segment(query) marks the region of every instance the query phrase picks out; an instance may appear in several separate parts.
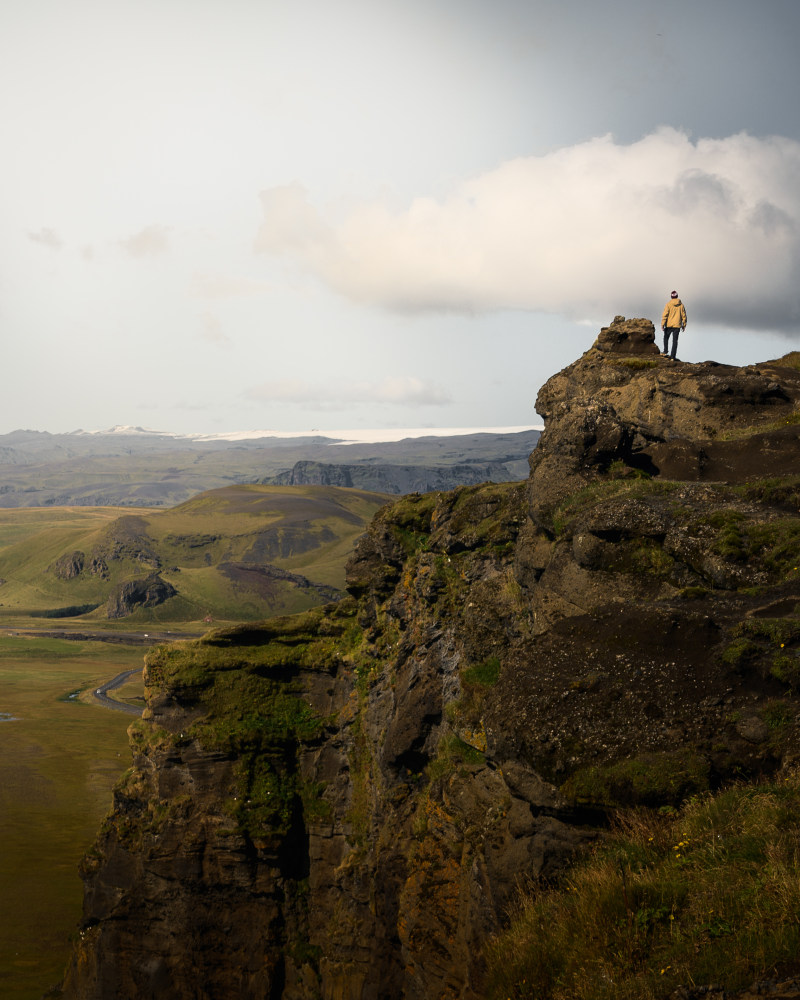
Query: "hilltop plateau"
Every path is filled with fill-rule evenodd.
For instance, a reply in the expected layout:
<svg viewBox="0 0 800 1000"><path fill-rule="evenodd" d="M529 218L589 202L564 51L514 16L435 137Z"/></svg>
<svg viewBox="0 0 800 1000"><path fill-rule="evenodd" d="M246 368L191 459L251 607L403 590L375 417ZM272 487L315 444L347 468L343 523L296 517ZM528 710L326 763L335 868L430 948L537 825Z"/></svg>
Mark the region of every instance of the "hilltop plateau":
<svg viewBox="0 0 800 1000"><path fill-rule="evenodd" d="M119 997L365 1000L461 998L724 996L758 979L761 996L773 989L765 981L798 961L797 837L800 832L800 358L796 355L744 368L675 362L658 355L652 322L617 317L582 357L543 386L536 405L546 424L525 482L484 484L404 497L378 510L347 566L347 599L298 615L209 632L204 638L158 647L145 658L146 710L130 730L133 766L114 792L114 806L83 866L85 915L60 995L75 1000Z"/></svg>

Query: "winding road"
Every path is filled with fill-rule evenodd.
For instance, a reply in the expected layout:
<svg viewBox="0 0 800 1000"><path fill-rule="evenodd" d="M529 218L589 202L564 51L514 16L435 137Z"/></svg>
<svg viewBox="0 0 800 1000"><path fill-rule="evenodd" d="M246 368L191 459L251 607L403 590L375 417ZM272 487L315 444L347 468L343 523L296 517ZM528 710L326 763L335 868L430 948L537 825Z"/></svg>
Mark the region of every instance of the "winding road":
<svg viewBox="0 0 800 1000"><path fill-rule="evenodd" d="M140 673L140 670L135 669L122 672L109 681L103 684L95 690L93 696L95 700L105 707L111 709L124 712L133 715L140 716L143 709L112 699L106 693L120 687L125 683L135 674Z"/></svg>

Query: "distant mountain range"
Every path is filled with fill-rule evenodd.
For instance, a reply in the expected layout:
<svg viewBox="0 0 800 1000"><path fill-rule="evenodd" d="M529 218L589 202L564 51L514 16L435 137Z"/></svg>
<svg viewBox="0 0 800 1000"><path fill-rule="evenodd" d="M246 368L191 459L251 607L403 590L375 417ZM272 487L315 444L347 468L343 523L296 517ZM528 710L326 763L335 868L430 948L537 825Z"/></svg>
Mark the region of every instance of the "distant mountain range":
<svg viewBox="0 0 800 1000"><path fill-rule="evenodd" d="M249 431L211 435L162 432L121 425L102 432L82 431L55 434L21 429L0 436L0 507L25 507L53 505L166 507L178 504L201 492L228 485L246 483L300 483L345 485L388 493L426 492L486 481L514 481L528 476L527 460L541 433L534 428L355 430L315 432Z"/></svg>

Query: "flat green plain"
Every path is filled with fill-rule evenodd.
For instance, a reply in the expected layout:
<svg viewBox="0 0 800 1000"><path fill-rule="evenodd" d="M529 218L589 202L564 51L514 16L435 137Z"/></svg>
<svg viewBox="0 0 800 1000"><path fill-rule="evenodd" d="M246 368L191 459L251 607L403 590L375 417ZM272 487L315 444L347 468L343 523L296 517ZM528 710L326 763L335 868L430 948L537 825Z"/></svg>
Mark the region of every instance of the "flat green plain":
<svg viewBox="0 0 800 1000"><path fill-rule="evenodd" d="M92 704L90 697L98 685L121 672L142 667L144 650L123 645L16 636L4 632L0 636L0 855L0 995L6 1000L36 1000L61 979L81 913L82 888L77 864L93 842L102 819L110 811L112 786L130 763L127 729L133 716ZM135 676L115 696L133 704L142 693L141 679ZM85 692L83 701L74 696L78 690Z"/></svg>

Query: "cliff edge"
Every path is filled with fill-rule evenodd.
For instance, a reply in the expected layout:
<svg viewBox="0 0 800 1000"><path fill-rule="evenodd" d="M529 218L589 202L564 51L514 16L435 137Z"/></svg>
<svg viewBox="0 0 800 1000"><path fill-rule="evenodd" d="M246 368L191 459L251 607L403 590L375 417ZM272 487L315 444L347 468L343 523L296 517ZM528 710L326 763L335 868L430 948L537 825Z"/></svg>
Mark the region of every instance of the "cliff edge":
<svg viewBox="0 0 800 1000"><path fill-rule="evenodd" d="M800 371L795 357L744 368L676 363L658 355L650 321L616 318L586 354L543 386L536 404L546 423L526 483L481 484L445 493L406 496L379 511L348 564L348 599L298 616L218 632L151 651L145 661L147 710L130 729L133 765L115 791L113 809L83 865L84 918L61 994L74 1000L116 997L367 1000L488 997L485 944L508 923L519 886L553 877L600 839L620 808L670 809L732 781L782 773L796 760L800 743Z"/></svg>

